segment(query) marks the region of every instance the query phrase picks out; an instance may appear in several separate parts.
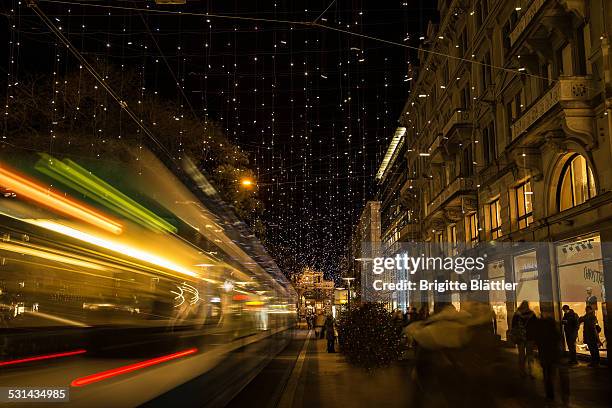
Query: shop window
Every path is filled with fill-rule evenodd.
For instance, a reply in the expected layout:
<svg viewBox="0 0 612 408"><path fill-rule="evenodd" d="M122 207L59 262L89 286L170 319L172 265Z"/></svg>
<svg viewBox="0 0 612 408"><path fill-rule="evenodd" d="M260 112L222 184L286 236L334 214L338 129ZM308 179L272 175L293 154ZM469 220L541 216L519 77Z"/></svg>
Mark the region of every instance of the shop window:
<svg viewBox="0 0 612 408"><path fill-rule="evenodd" d="M531 251L514 257L513 262L515 278L515 282L517 283L516 294L516 302L517 306L523 301L528 301L530 307L538 316L540 313L539 300L538 271L536 251Z"/></svg>
<svg viewBox="0 0 612 408"><path fill-rule="evenodd" d="M493 290L489 292L489 302L495 315L495 332L499 335L502 340L506 340L508 331L507 300L506 291L500 290ZM505 281L505 269L503 260L497 260L488 264L487 265L488 279L492 282L501 282Z"/></svg>
<svg viewBox="0 0 612 408"><path fill-rule="evenodd" d="M566 161L561 172L560 181L558 186L557 199L559 211L563 211L583 203L596 195L594 179L592 171L584 157L576 153Z"/></svg>
<svg viewBox="0 0 612 408"><path fill-rule="evenodd" d="M529 180L524 183L518 186L515 190L516 203L517 213L517 219L518 229L522 229L528 227L533 221L533 212L532 207L533 191L532 191L530 182Z"/></svg>
<svg viewBox="0 0 612 408"><path fill-rule="evenodd" d="M477 244L479 237L478 232L478 218L477 213L473 213L466 217L466 227L467 235L466 233L467 241L473 244Z"/></svg>
<svg viewBox="0 0 612 408"><path fill-rule="evenodd" d="M605 321L605 303L604 271L600 236L596 234L591 236L584 236L556 244L556 252L560 294L560 300L559 307L566 304L580 316L584 315L587 304L593 308L600 326L604 327L609 322ZM588 350L582 339L583 331L578 331L577 351L588 354ZM600 333L601 340L605 342L604 333Z"/></svg>
<svg viewBox="0 0 612 408"><path fill-rule="evenodd" d="M502 235L501 232L500 204L500 199L496 199L487 205L490 235L491 239L497 239Z"/></svg>

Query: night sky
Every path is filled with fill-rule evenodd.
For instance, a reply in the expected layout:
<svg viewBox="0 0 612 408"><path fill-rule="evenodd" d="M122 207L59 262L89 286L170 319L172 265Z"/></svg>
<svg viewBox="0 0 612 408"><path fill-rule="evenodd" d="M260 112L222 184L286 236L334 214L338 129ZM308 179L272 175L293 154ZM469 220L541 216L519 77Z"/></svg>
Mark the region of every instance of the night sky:
<svg viewBox="0 0 612 408"><path fill-rule="evenodd" d="M340 257L344 254L354 224L365 201L372 198L375 192L374 175L397 124L398 117L409 92L408 69L415 60L414 52L409 49L337 31L299 23L313 21L339 29L417 47L429 19L435 18L435 1L431 0L245 1L188 1L187 6L156 6L153 1L101 1L65 2L40 0L41 7L89 60L145 70L147 81L145 92L155 92L181 104L186 115L192 111L221 123L230 139L248 153L258 176L259 194L266 207L265 218L269 238L288 247L307 265L322 269L330 276L337 275ZM55 60L56 40L35 14L18 1L6 0L1 14L13 17L16 23L12 33L19 42L14 70L19 76L34 72L46 73L74 68L75 60L64 51L60 63ZM4 43L3 72L9 70L10 52ZM7 32L8 19L3 18L3 31Z"/></svg>

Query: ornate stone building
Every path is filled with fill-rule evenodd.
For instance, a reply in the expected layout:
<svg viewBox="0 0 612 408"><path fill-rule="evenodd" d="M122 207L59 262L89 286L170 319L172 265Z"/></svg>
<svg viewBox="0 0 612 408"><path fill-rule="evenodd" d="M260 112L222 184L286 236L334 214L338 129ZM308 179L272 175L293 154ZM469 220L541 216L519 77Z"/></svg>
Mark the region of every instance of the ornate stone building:
<svg viewBox="0 0 612 408"><path fill-rule="evenodd" d="M390 180L382 179L381 192L393 188L399 195L401 213L420 221L416 232L415 227L393 230L399 241L417 240L474 246L484 241L545 242L550 244L519 254L506 254L491 260L487 268L488 278L520 282L518 291L490 299L498 318L498 333L503 337L518 302L527 298L537 311L552 313L559 320L561 303L569 302L578 314L583 314L587 288L591 289L598 302L597 316L610 337L612 302L605 302L606 293L612 293L612 275L607 244L612 242L612 99L610 33L612 26L612 4L606 0L439 0L440 24L430 24L418 56L419 65L408 72L412 87L400 119L400 126L407 128L401 142L405 150L402 184L390 187ZM464 295L452 295L453 302L460 308ZM382 226L391 221L385 213L383 200Z"/></svg>

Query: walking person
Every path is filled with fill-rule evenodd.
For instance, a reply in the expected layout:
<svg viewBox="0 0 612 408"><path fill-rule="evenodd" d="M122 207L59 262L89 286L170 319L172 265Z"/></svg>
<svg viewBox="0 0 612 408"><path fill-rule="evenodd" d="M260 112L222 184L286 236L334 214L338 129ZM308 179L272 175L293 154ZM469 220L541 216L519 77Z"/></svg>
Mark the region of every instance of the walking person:
<svg viewBox="0 0 612 408"><path fill-rule="evenodd" d="M562 321L562 326L566 344L568 349L569 359L568 363L573 365L577 364L576 346L576 342L578 334L579 325L578 316L567 304L562 307L563 314Z"/></svg>
<svg viewBox="0 0 612 408"><path fill-rule="evenodd" d="M335 343L336 335L334 319L331 315L327 315L325 322L325 334L327 341L327 353L335 353Z"/></svg>
<svg viewBox="0 0 612 408"><path fill-rule="evenodd" d="M597 318L592 307L590 306L586 306L585 311L585 315L579 318L579 324L583 324L583 341L588 347L591 357L590 367L598 367L600 361L599 346L600 343L598 329Z"/></svg>
<svg viewBox="0 0 612 408"><path fill-rule="evenodd" d="M547 400L554 401L555 391L555 380L559 377L561 396L563 402L566 407L569 402L569 377L566 364L563 364L562 355L563 347L561 334L553 317L543 312L543 318L531 320L530 328L534 340L537 345L538 351L538 358L542 368L545 391Z"/></svg>
<svg viewBox="0 0 612 408"><path fill-rule="evenodd" d="M522 376L528 376L533 379L532 369L533 357L533 340L530 326L536 318L535 313L530 309L527 301L522 301L512 319L512 325L510 333L511 339L517 347L518 351L518 359L519 369Z"/></svg>
<svg viewBox="0 0 612 408"><path fill-rule="evenodd" d="M322 312L320 311L319 311L314 318L315 338L316 339L320 339L324 338L324 326L325 318Z"/></svg>

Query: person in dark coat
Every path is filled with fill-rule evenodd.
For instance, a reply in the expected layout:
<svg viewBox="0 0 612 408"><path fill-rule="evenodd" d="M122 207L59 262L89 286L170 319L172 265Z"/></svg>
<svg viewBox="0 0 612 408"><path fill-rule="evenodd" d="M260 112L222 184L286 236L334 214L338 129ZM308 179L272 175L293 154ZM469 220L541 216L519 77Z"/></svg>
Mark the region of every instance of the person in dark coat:
<svg viewBox="0 0 612 408"><path fill-rule="evenodd" d="M576 341L578 334L579 325L578 316L567 304L562 307L563 314L562 321L563 332L568 350L569 356L569 364L577 364L576 349Z"/></svg>
<svg viewBox="0 0 612 408"><path fill-rule="evenodd" d="M330 315L328 315L325 321L324 328L325 326L325 334L327 341L327 353L335 353L335 325L333 317Z"/></svg>
<svg viewBox="0 0 612 408"><path fill-rule="evenodd" d="M569 377L566 366L562 361L562 353L563 349L562 342L562 336L554 319L550 316L544 316L541 318L532 320L530 324L533 338L538 348L538 357L543 373L544 385L547 399L554 400L554 384L558 375L560 380L562 401L566 406L569 401Z"/></svg>
<svg viewBox="0 0 612 408"><path fill-rule="evenodd" d="M531 333L531 326L536 317L534 312L530 309L527 301L522 301L512 318L512 324L510 332L511 339L517 347L518 351L518 357L519 369L522 376L528 375L532 378L532 373L531 369L533 360L533 339Z"/></svg>
<svg viewBox="0 0 612 408"><path fill-rule="evenodd" d="M597 318L592 307L588 305L585 310L586 311L585 315L579 318L579 324L583 324L583 341L588 347L591 357L591 363L588 365L593 367L598 366L600 361L599 346L600 341L597 329Z"/></svg>

